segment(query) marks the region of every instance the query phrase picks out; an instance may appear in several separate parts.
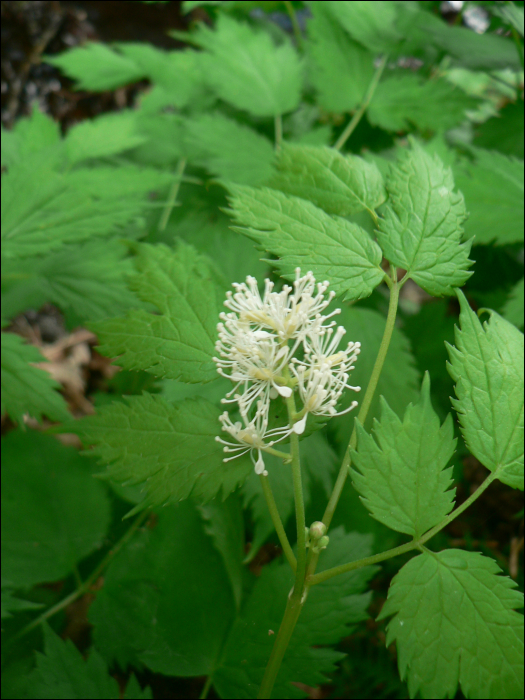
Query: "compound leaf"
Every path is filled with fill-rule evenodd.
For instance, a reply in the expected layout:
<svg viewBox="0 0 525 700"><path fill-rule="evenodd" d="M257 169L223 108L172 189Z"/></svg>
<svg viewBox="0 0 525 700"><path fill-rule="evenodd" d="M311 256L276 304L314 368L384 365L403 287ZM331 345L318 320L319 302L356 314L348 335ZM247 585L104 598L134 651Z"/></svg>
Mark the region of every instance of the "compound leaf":
<svg viewBox="0 0 525 700"><path fill-rule="evenodd" d="M104 486L93 479L86 462L74 448L64 446L54 438L34 432L14 431L2 439L2 529L3 573L13 587L28 588L36 584L57 581L71 573L75 564L102 545L110 520L109 501Z"/></svg>
<svg viewBox="0 0 525 700"><path fill-rule="evenodd" d="M61 387L48 373L38 367L33 366L33 363L45 363L44 358L37 348L28 344L19 336L13 333L3 332L1 336L1 386L2 400L1 409L2 413L6 412L14 422L21 423L26 413L40 421L44 414L52 420L61 421L67 421L71 417L67 409L67 405L61 395L55 390Z"/></svg>
<svg viewBox="0 0 525 700"><path fill-rule="evenodd" d="M509 578L496 575L501 571L494 561L478 553L450 549L437 553L426 551L406 564L393 579L386 602L379 618L396 615L388 624L387 645L397 640L398 662L401 678L407 677L411 698L419 691L423 698L455 697L458 683L467 698L523 698L523 618L515 610L523 605L522 593L513 590L517 584Z"/></svg>
<svg viewBox="0 0 525 700"><path fill-rule="evenodd" d="M364 504L375 518L392 529L418 538L444 518L453 509L454 490L449 490L452 480L452 467L445 469L454 451L456 442L453 436L453 425L451 414L442 426L432 407L430 399L430 380L427 372L422 383L420 401L407 406L402 422L383 398L381 421L374 420L373 437L367 434L359 423L357 451L352 451L352 462L358 470L351 469L354 484Z"/></svg>
<svg viewBox="0 0 525 700"><path fill-rule="evenodd" d="M353 155L344 156L333 148L284 144L277 159L277 174L268 182L269 186L285 193L297 196L310 201L328 213L343 216L348 216L364 210L373 214L374 210L384 202L386 197L382 176L375 164Z"/></svg>
<svg viewBox="0 0 525 700"><path fill-rule="evenodd" d="M366 609L370 601L370 593L362 594L368 580L374 572L374 567L367 568L336 577L324 584L312 588L287 650L272 695L281 698L301 698L304 694L291 683L297 682L313 686L326 682L326 674L331 672L342 654L329 648L317 648L319 644L331 645L350 633L349 625L366 619ZM221 698L242 698L256 696L273 644L286 604L287 596L293 584L293 576L288 564L280 561L265 566L230 633L219 665L213 676L213 684ZM321 560L323 568L330 568L346 561L365 557L371 553L371 536L354 533L345 534L342 527L330 532L330 545Z"/></svg>
<svg viewBox="0 0 525 700"><path fill-rule="evenodd" d="M243 186L231 185L229 189L231 193L230 202L232 208L229 212L242 228L235 229L254 239L266 250L281 257L274 264L286 278L295 278L295 267L302 267L304 271L311 270L318 280L328 279L332 290L345 299L358 299L369 295L385 276L380 266L382 255L379 247L361 227L342 218L329 215L308 201L267 188L256 189Z"/></svg>
<svg viewBox="0 0 525 700"><path fill-rule="evenodd" d="M443 131L458 125L465 120L467 110L476 108L478 100L467 95L445 79L426 80L411 72L397 72L385 77L379 84L367 111L367 116L370 123L389 131L409 131L412 124L420 130Z"/></svg>
<svg viewBox="0 0 525 700"><path fill-rule="evenodd" d="M454 168L455 178L458 186L465 196L470 215L465 224L465 234L469 237L474 236L474 244L487 244L494 242L497 246L523 241L524 217L524 172L523 161L494 151L472 148L474 163L464 159Z"/></svg>
<svg viewBox="0 0 525 700"><path fill-rule="evenodd" d="M67 429L78 433L85 445L93 445L92 453L108 466L105 476L118 482L129 484L142 484L146 495L137 510L149 505L155 506L178 501L192 495L208 501L220 492L225 496L232 491L242 482L253 467L250 460L245 456L224 464L222 446L214 439L220 433L219 408L202 398L187 399L172 405L157 395L145 393L141 396L127 397L125 402L102 407L98 414L69 425Z"/></svg>
<svg viewBox="0 0 525 700"><path fill-rule="evenodd" d="M374 73L373 54L351 38L326 7L326 0L308 3L313 17L307 21L307 31L308 35L307 52L309 63L309 79L317 93L320 106L331 112L346 112L355 109L362 100Z"/></svg>
<svg viewBox="0 0 525 700"><path fill-rule="evenodd" d="M453 293L453 288L464 284L471 274L467 268L473 263L468 258L471 242L461 244L462 224L466 217L465 205L462 195L454 192L454 182L451 170L445 167L438 157L428 154L412 139L412 148L402 152L387 181L387 189L391 197L384 216L379 222L378 240L389 261L406 270L408 275L427 292L435 296L440 296Z"/></svg>
<svg viewBox="0 0 525 700"><path fill-rule="evenodd" d="M461 307L460 320L460 329L456 328L455 347L447 345L450 357L449 372L455 382L456 399L451 400L457 412L467 446L474 456L503 482L514 488L523 488L523 477L524 453L523 447L524 415L523 389L524 385L524 346L523 333L495 312L491 312L490 320L482 324L462 293L458 289L458 295Z"/></svg>
<svg viewBox="0 0 525 700"><path fill-rule="evenodd" d="M174 250L160 244L156 245L142 244L137 246L138 255L135 261L139 272L130 281L130 287L142 301L154 304L160 312L158 316L141 309L130 310L126 316L96 323L91 325L100 338L101 352L111 357L118 357L117 364L127 369L147 371L159 377L182 380L191 383L201 383L211 381L217 377L216 368L212 360L216 338L216 327L225 285L209 258L199 255L190 245L180 242Z"/></svg>
<svg viewBox="0 0 525 700"><path fill-rule="evenodd" d="M197 32L189 36L184 33L184 40L190 40L205 50L201 57L201 66L207 81L219 98L242 110L259 117L275 116L294 110L299 103L302 84L302 64L295 50L286 37L278 47L274 44L269 34L255 29L224 14L220 14L213 30L201 23Z"/></svg>
<svg viewBox="0 0 525 700"><path fill-rule="evenodd" d="M193 676L209 674L235 616L235 604L223 559L206 533L203 521L195 505L188 501L162 509L156 518L154 526L137 533L132 543L124 548L107 569L104 584L89 611L90 620L94 627L94 642L109 665L117 664L123 669L140 661L154 672L177 676Z"/></svg>

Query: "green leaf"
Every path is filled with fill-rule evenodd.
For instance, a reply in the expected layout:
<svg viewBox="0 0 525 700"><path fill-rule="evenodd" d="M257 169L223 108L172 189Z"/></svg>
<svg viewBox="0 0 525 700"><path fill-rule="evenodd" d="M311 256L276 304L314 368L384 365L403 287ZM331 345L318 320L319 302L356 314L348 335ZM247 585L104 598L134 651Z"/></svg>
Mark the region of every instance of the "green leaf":
<svg viewBox="0 0 525 700"><path fill-rule="evenodd" d="M326 0L310 2L309 6L312 16L307 22L308 42L306 46L309 65L309 80L317 92L319 105L328 111L335 113L353 111L360 103L374 74L373 55L348 35L326 7Z"/></svg>
<svg viewBox="0 0 525 700"><path fill-rule="evenodd" d="M33 698L68 700L91 698L95 700L116 699L121 697L119 686L116 681L109 673L104 661L95 649L90 650L87 662L70 639L63 640L59 638L46 622L43 627L45 654L36 652L36 667L28 678L28 697ZM141 689L134 675L130 676L124 698L147 699L152 698L151 688Z"/></svg>
<svg viewBox="0 0 525 700"><path fill-rule="evenodd" d="M524 155L524 108L523 101L518 99L517 101L508 103L493 117L477 127L473 144L482 148L494 150L523 159Z"/></svg>
<svg viewBox="0 0 525 700"><path fill-rule="evenodd" d="M67 421L71 417L67 409L67 405L61 395L55 390L61 387L48 373L31 363L45 363L44 358L36 347L26 344L21 337L13 333L1 332L1 384L2 402L1 407L2 415L5 411L14 422L21 423L26 413L40 421L44 415L52 420L61 421Z"/></svg>
<svg viewBox="0 0 525 700"><path fill-rule="evenodd" d="M101 237L120 232L121 227L135 219L147 205L146 198L152 190L164 186L171 181L171 174L133 166L85 168L61 174L54 170L48 153L45 149L27 160L12 166L2 178L2 251L5 259L31 256L55 250L65 243L78 242L95 237Z"/></svg>
<svg viewBox="0 0 525 700"><path fill-rule="evenodd" d="M524 171L523 160L506 156L498 152L472 148L474 163L464 159L454 168L456 183L465 196L470 215L465 224L465 234L469 237L474 236L474 244L488 244L494 241L497 246L523 241L524 215Z"/></svg>
<svg viewBox="0 0 525 700"><path fill-rule="evenodd" d="M26 610L32 610L42 608L44 604L22 599L16 596L11 585L6 585L4 580L2 580L1 601L1 620L13 617L11 613Z"/></svg>
<svg viewBox="0 0 525 700"><path fill-rule="evenodd" d="M521 34L522 38L524 35L524 12L523 7L519 8L512 3L510 3L503 6L497 5L492 5L489 10L494 14L500 17L508 23Z"/></svg>
<svg viewBox="0 0 525 700"><path fill-rule="evenodd" d="M2 529L3 573L13 587L28 588L36 584L60 580L71 573L76 563L102 546L109 523L110 509L105 487L91 477L85 461L76 449L64 446L55 439L32 431L25 433L14 431L2 439Z"/></svg>
<svg viewBox="0 0 525 700"><path fill-rule="evenodd" d="M448 345L450 360L449 371L456 384L455 388L457 399L451 399L457 412L467 446L474 456L503 482L514 488L523 488L523 462L524 403L523 399L524 373L523 367L524 351L523 335L518 329L495 312L491 312L490 320L482 325L475 312L471 310L465 296L458 290L461 309L460 318L461 329L456 329L455 347Z"/></svg>
<svg viewBox="0 0 525 700"><path fill-rule="evenodd" d="M522 594L513 590L517 584L509 578L498 576L500 570L494 561L477 553L451 549L438 553L426 551L406 564L394 578L390 588L388 598L379 618L395 615L388 625L387 645L397 640L398 662L401 678L408 677L410 696L415 697L418 690L423 698L455 697L458 683L467 698L523 698L523 617L513 610L522 606Z"/></svg>
<svg viewBox="0 0 525 700"><path fill-rule="evenodd" d="M224 562L206 533L203 522L195 506L189 501L162 510L155 525L136 534L133 542L126 546L111 563L106 572L104 583L89 611L89 618L94 627L94 642L109 664L117 664L122 668L142 662L155 672L167 675L194 676L210 674L235 614L235 604Z"/></svg>
<svg viewBox="0 0 525 700"><path fill-rule="evenodd" d="M124 276L132 271L131 261L125 258L126 248L118 240L102 241L95 240L82 245L64 247L56 252L37 258L6 261L3 271L4 284L10 277L21 280L2 293L3 314L9 319L28 308L39 308L45 303L55 303L72 321L71 326L76 326L75 319L96 320L124 312L137 303L136 297L128 290Z"/></svg>
<svg viewBox="0 0 525 700"><path fill-rule="evenodd" d="M370 123L389 131L410 131L412 125L423 131L444 131L458 125L466 119L466 111L476 108L478 101L470 97L443 78L426 80L412 72L400 71L387 76L379 83L367 111L367 116Z"/></svg>
<svg viewBox="0 0 525 700"><path fill-rule="evenodd" d="M354 155L343 155L331 148L300 145L283 144L277 163L277 174L269 181L268 185L283 192L308 200L328 213L343 216L348 216L365 210L375 216L374 211L385 201L386 195L382 177L376 165Z"/></svg>
<svg viewBox="0 0 525 700"><path fill-rule="evenodd" d="M34 104L30 116L17 119L12 129L8 131L2 128L2 167L9 167L38 152L45 149L51 150L60 143L60 125L50 117L43 113Z"/></svg>
<svg viewBox="0 0 525 700"><path fill-rule="evenodd" d="M180 242L174 251L163 245L141 244L137 246L138 255L135 261L139 272L130 281L130 287L141 300L155 305L162 315L156 315L141 309L130 310L126 316L91 324L100 339L100 351L110 357L119 357L115 362L126 369L147 371L158 377L177 379L191 383L201 383L211 381L217 377L216 366L212 360L217 333L216 329L225 283L209 259L196 253L192 247Z"/></svg>
<svg viewBox="0 0 525 700"><path fill-rule="evenodd" d="M89 43L84 46L74 48L57 56L45 56L45 62L57 67L67 76L78 81L76 88L80 90L98 91L113 90L124 85L138 81L145 76L144 69L134 60L118 53L109 46L103 43Z"/></svg>
<svg viewBox="0 0 525 700"><path fill-rule="evenodd" d="M214 439L220 432L220 409L203 398L190 399L171 405L158 395L145 393L141 396L126 397L125 401L101 408L98 414L68 425L67 429L78 433L85 444L94 446L92 453L108 466L105 475L118 482L129 484L143 484L146 496L136 509L179 501L191 495L208 500L222 492L223 498L241 484L253 467L247 455L224 464L222 446Z"/></svg>
<svg viewBox="0 0 525 700"><path fill-rule="evenodd" d="M383 398L381 420L374 421L373 436L367 434L361 425L357 424L358 443L357 451L352 450L352 463L359 471L351 469L354 486L361 495L364 504L375 518L392 529L419 538L428 530L442 521L447 514L452 510L455 490L449 490L452 480L452 467L445 469L455 449L456 441L453 437L453 425L450 413L442 427L432 407L430 397L430 378L426 372L422 386L420 400L415 404L410 404L406 410L402 422Z"/></svg>
<svg viewBox="0 0 525 700"><path fill-rule="evenodd" d="M232 185L229 189L231 193L230 202L232 208L229 212L243 228L235 229L259 242L265 250L280 256L274 264L285 277L294 279L296 267L300 266L305 271L310 269L318 280L328 279L332 290L345 299L358 299L369 295L385 276L380 266L382 256L378 246L361 227L342 218L330 216L308 201L267 188L254 189L249 187Z"/></svg>
<svg viewBox="0 0 525 700"><path fill-rule="evenodd" d="M513 287L503 310L503 315L506 320L514 324L519 328L523 328L524 324L524 278Z"/></svg>
<svg viewBox="0 0 525 700"><path fill-rule="evenodd" d="M242 110L259 117L267 117L279 115L294 110L299 104L302 81L302 64L295 50L288 39L283 36L283 42L277 47L267 32L255 29L224 14L220 14L213 30L201 22L197 32L191 35L184 34L185 39L190 40L205 50L201 57L201 65L207 82L219 98Z"/></svg>
<svg viewBox="0 0 525 700"><path fill-rule="evenodd" d="M139 145L145 141L146 137L137 132L137 113L133 110L110 114L104 114L93 120L85 120L74 126L69 131L65 140L68 160L72 164L93 158L105 157L126 151Z"/></svg>
<svg viewBox="0 0 525 700"><path fill-rule="evenodd" d="M462 195L454 192L454 182L451 170L445 167L438 157L428 154L412 139L412 149L401 152L387 182L390 201L383 218L379 222L378 240L390 262L406 270L408 275L427 292L435 296L452 295L454 287L462 286L471 275L467 268L473 263L468 258L471 242L461 244L462 224L466 217L465 205Z"/></svg>
<svg viewBox="0 0 525 700"><path fill-rule="evenodd" d="M372 419L379 416L380 396L384 396L390 407L398 415L402 415L408 403L418 400L420 377L416 368L409 341L399 328L394 328L393 334L387 356L369 412L365 427L369 431L372 426ZM363 394L369 381L382 339L385 325L385 316L371 309L354 307L343 307L337 322L346 328L348 341L361 342L361 352L350 375L349 381L352 386L362 386L360 395L348 390L343 394L340 410L348 407L353 399L362 401ZM346 449L352 430L356 413L354 411L341 416L336 416L329 422L329 430L333 430L337 436L337 441L343 450Z"/></svg>
<svg viewBox="0 0 525 700"><path fill-rule="evenodd" d="M242 598L243 572L242 561L244 557L244 525L240 500L232 494L225 502L219 504L215 499L199 507L199 511L205 522L205 532L212 538L215 547L222 557L230 582L235 601L236 609L239 610Z"/></svg>
<svg viewBox="0 0 525 700"><path fill-rule="evenodd" d="M203 165L213 173L227 180L244 184L257 185L271 178L274 155L273 147L268 139L249 128L219 113L196 116L187 122L187 139L191 148L199 155L193 156L192 161L199 165Z"/></svg>
<svg viewBox="0 0 525 700"><path fill-rule="evenodd" d="M370 594L361 594L374 571L373 567L363 569L333 578L323 584L312 588L293 634L274 687L273 696L280 698L303 698L303 693L291 683L295 682L313 686L326 682L326 674L333 670L335 663L343 657L340 653L317 645L332 645L352 631L348 626L367 618L366 609L370 601ZM254 586L252 592L230 633L217 669L213 675L213 685L221 698L239 698L254 697L260 684L275 638L271 632L277 633L287 601L287 596L293 584L293 576L287 562L278 561L264 567ZM354 533L345 534L342 527L330 532L330 544L321 557L322 567L330 568L346 561L367 556L371 551L371 537Z"/></svg>
<svg viewBox="0 0 525 700"><path fill-rule="evenodd" d="M391 50L403 37L395 27L398 11L394 2L379 1L370 6L370 2L342 0L332 1L325 0L326 7L333 17L350 35L353 39L366 47L374 53Z"/></svg>

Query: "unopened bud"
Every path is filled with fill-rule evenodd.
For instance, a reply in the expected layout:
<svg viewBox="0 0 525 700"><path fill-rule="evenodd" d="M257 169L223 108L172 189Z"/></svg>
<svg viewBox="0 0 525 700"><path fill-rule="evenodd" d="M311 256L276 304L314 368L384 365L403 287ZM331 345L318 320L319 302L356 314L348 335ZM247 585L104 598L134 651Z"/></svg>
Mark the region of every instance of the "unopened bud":
<svg viewBox="0 0 525 700"><path fill-rule="evenodd" d="M327 527L323 522L319 521L315 521L310 527L309 531L310 535L313 540L317 540L325 535L327 531Z"/></svg>
<svg viewBox="0 0 525 700"><path fill-rule="evenodd" d="M320 550L326 548L329 543L329 537L325 535L318 540L317 546Z"/></svg>

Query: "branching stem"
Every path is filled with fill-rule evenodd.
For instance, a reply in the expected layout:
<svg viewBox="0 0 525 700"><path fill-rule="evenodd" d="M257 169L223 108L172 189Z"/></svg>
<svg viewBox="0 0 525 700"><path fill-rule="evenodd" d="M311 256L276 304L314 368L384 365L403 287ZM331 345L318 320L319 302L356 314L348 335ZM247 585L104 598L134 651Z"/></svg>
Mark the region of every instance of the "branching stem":
<svg viewBox="0 0 525 700"><path fill-rule="evenodd" d="M182 158L178 164L174 176L174 180L169 194L167 203L165 207L158 225L158 231L161 232L165 230L176 201L186 164L186 159Z"/></svg>

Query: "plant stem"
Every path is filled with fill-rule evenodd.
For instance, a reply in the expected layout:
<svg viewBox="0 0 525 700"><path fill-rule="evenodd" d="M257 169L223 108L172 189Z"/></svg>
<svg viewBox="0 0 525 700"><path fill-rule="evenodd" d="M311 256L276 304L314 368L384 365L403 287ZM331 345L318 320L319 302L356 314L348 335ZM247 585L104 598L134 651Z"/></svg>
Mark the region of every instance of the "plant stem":
<svg viewBox="0 0 525 700"><path fill-rule="evenodd" d="M294 555L285 532L282 522L273 494L268 477L261 474L260 479L263 491L273 524L278 536L283 551L292 569L295 573L297 565L296 559Z"/></svg>
<svg viewBox="0 0 525 700"><path fill-rule="evenodd" d="M301 30L296 16L295 10L292 4L289 0L284 0L284 3L292 24L292 26L298 49L302 51L303 45Z"/></svg>
<svg viewBox="0 0 525 700"><path fill-rule="evenodd" d="M335 150L340 150L357 126L370 103L382 75L388 59L388 55L385 54L382 59L376 70L365 95L361 104L354 114L351 120L343 131L334 145Z"/></svg>
<svg viewBox="0 0 525 700"><path fill-rule="evenodd" d="M175 173L175 179L173 183L169 194L167 203L165 207L158 225L158 231L160 232L164 231L167 225L171 212L175 205L176 199L179 191L182 178L186 164L186 158L181 158L178 164Z"/></svg>
<svg viewBox="0 0 525 700"><path fill-rule="evenodd" d="M12 641L23 636L80 597L85 594L119 551L129 540L150 513L147 509L140 513L133 523L123 536L108 553L84 583L75 590L75 591L20 630L12 639Z"/></svg>
<svg viewBox="0 0 525 700"><path fill-rule="evenodd" d="M486 489L497 477L497 471L491 473L471 496L460 506L453 511L441 522L418 539L376 555L344 564L313 575L308 578L308 585L315 585L323 582L333 577L341 574L386 560L420 547L445 527L472 504Z"/></svg>
<svg viewBox="0 0 525 700"><path fill-rule="evenodd" d="M275 149L276 153L279 153L281 149L282 139L282 117L280 114L275 116L274 125L275 123Z"/></svg>
<svg viewBox="0 0 525 700"><path fill-rule="evenodd" d="M257 698L270 698L272 690L284 656L302 608L301 598L297 598L293 595L288 598L286 609L264 674Z"/></svg>
<svg viewBox="0 0 525 700"><path fill-rule="evenodd" d="M212 675L210 674L207 678L205 684L201 693L199 696L199 700L205 700L207 696L211 686L212 682Z"/></svg>
<svg viewBox="0 0 525 700"><path fill-rule="evenodd" d="M306 567L306 547L305 524L305 516L299 448L299 436L293 431L290 436L290 443L292 458L291 462L295 505L297 532L297 557L296 576L294 590L292 596L301 598L303 590ZM290 427L294 425L295 406L295 402L293 394L286 399Z"/></svg>
<svg viewBox="0 0 525 700"><path fill-rule="evenodd" d="M396 279L391 287L388 314L384 332L380 347L374 366L357 418L360 423L364 424L368 414L389 347L395 324L399 298L399 286ZM355 422L352 434L331 496L322 520L328 529L330 524L347 477L350 464L350 450L355 448L357 440L357 430Z"/></svg>

